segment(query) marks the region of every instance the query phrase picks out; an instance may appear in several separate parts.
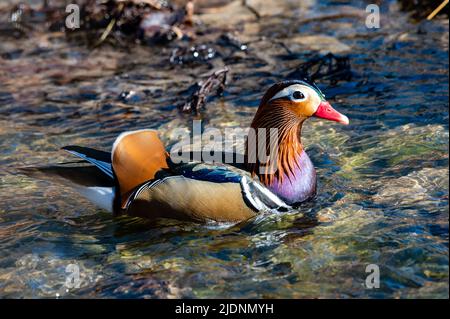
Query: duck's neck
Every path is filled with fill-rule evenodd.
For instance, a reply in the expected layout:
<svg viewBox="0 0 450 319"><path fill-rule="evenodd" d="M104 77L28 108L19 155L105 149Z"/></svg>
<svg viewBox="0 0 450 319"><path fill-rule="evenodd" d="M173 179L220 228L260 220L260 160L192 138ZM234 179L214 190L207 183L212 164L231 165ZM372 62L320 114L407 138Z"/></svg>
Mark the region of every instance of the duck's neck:
<svg viewBox="0 0 450 319"><path fill-rule="evenodd" d="M254 163L248 162L247 166L252 175L257 175L262 183L289 204L292 204L304 201L310 197L314 196L316 188L316 176L314 167L308 156L304 150L301 141L301 132L303 121L293 114L288 110L281 108L272 108L269 110L264 109L258 111L253 121L251 126L256 132L256 145L261 145L258 141L258 129L266 128L266 154L274 154L272 162L266 163L262 163L252 152L255 148L250 145L250 139L247 141L246 158L251 159L256 157ZM277 146L270 142L270 128L274 128L278 131Z"/></svg>

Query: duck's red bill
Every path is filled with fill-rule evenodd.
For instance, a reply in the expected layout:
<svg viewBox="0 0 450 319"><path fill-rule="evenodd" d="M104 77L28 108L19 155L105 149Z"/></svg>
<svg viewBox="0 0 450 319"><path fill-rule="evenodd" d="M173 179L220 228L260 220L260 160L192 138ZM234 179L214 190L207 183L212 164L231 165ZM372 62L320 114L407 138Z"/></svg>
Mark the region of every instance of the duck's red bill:
<svg viewBox="0 0 450 319"><path fill-rule="evenodd" d="M325 119L338 122L342 124L347 125L349 124L349 120L348 117L342 114L337 111L331 106L329 102L325 101L322 101L314 114L315 118L316 117Z"/></svg>

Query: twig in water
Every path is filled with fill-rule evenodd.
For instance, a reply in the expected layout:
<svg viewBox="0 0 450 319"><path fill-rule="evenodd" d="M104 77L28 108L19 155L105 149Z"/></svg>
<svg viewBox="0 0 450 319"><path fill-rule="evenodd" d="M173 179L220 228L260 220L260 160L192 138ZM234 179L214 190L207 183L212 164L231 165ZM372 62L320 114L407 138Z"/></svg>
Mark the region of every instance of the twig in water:
<svg viewBox="0 0 450 319"><path fill-rule="evenodd" d="M96 47L103 43L109 35L114 27L116 23L117 19L113 17L102 34L100 38L94 46L95 47ZM119 2L118 13L118 17L120 16L124 7L124 3L122 1L120 4Z"/></svg>
<svg viewBox="0 0 450 319"><path fill-rule="evenodd" d="M321 81L327 80L332 83L336 83L341 80L350 80L352 75L349 57L339 57L330 53L324 56L315 56L307 61L300 64L294 71L287 75L288 78L305 78L312 81L323 80Z"/></svg>
<svg viewBox="0 0 450 319"><path fill-rule="evenodd" d="M242 0L242 5L248 9L248 10L254 14L258 21L261 17L261 16L259 12L252 6L248 4L246 0Z"/></svg>
<svg viewBox="0 0 450 319"><path fill-rule="evenodd" d="M431 20L432 19L449 3L449 0L444 0L433 12L428 15L427 20Z"/></svg>
<svg viewBox="0 0 450 319"><path fill-rule="evenodd" d="M193 25L194 7L195 8L194 4L194 0L191 0L187 2L185 6L186 13L185 22L190 25Z"/></svg>
<svg viewBox="0 0 450 319"><path fill-rule="evenodd" d="M205 106L207 97L215 90L217 95L220 95L223 91L225 87L226 81L226 75L229 70L227 67L225 67L216 71L210 76L205 80L198 82L195 86L196 90L190 97L188 101L183 105L180 108L181 111L187 113L198 113L199 110Z"/></svg>

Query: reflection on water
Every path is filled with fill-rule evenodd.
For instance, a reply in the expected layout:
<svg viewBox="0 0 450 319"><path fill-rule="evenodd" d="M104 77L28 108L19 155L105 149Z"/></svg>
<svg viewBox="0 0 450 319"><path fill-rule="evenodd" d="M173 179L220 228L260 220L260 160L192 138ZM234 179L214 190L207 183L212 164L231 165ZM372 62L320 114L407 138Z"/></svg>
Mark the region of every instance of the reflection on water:
<svg viewBox="0 0 450 319"><path fill-rule="evenodd" d="M392 0L382 6L381 30L367 30L364 24L365 1L284 1L253 1L263 17L258 21L234 2L216 9L207 8L196 18L215 28L197 38L193 44L211 46L219 53L205 63L187 64L169 63L173 48L193 45L182 41L163 46L130 46L128 50L105 47L89 50L82 44L65 41L64 36L56 33L38 34L17 40L2 33L0 47L0 165L0 296L5 297L136 297L161 298L194 297L277 297L297 298L318 297L448 297L448 20L440 19L421 23L411 22ZM318 171L319 191L315 200L302 206L297 213L272 216L229 227L207 226L166 220L157 222L125 217L115 218L91 205L69 189L16 174L17 166L44 164L67 160L67 156L57 150L63 145L76 144L108 149L116 136L125 129L158 128L168 145L174 142L171 132L178 127L190 127L192 115L180 115L176 107L187 98L186 89L209 70L226 64L230 69L229 82L223 97L212 99L200 116L207 125L220 128L248 125L265 90L270 83L283 79L316 51L334 53L351 58L352 79L334 84L324 80L318 82L332 103L350 118L351 125L345 127L312 119L304 127L304 143ZM241 41L249 46L245 51L215 41L234 23ZM364 288L367 264L380 265L382 287L371 290ZM80 267L81 288L65 290L66 266L72 263Z"/></svg>

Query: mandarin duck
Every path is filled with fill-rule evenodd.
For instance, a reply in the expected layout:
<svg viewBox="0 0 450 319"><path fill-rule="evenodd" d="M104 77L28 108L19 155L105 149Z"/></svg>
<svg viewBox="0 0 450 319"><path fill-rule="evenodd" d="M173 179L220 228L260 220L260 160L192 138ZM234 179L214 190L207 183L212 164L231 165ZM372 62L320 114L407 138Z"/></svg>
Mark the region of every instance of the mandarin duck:
<svg viewBox="0 0 450 319"><path fill-rule="evenodd" d="M247 138L243 163L218 164L191 160L191 156L185 160L174 162L158 135L157 131L147 129L121 133L114 142L111 152L107 152L79 146L65 146L64 150L94 165L74 166L70 164L61 164L32 171L46 174L51 173L71 183L80 193L101 207L115 213L150 218L168 218L201 222L237 222L249 219L264 211L274 211L287 210L315 196L316 190L316 174L314 166L304 149L301 139L301 129L305 120L313 116L345 124L349 123L348 118L334 109L326 100L319 88L313 83L305 80L292 80L277 83L270 87L262 98L251 125L252 129L277 129L276 143L264 143L267 150L276 144L276 153L270 166L255 156L257 151L253 144L258 144L261 138L269 138L269 130L262 137L258 134L253 141Z"/></svg>

